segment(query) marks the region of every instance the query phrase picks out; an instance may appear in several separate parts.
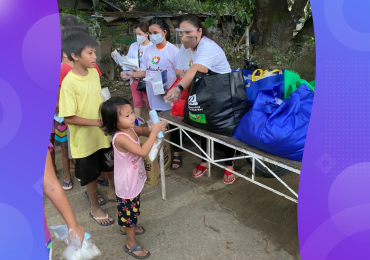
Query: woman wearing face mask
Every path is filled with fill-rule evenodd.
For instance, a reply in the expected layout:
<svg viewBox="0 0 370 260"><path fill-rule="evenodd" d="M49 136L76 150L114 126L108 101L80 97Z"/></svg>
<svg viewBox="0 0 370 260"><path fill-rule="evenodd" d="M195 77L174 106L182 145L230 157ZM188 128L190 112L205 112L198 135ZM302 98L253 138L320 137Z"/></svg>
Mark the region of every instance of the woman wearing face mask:
<svg viewBox="0 0 370 260"><path fill-rule="evenodd" d="M144 53L146 52L147 48L153 45L149 38L149 28L148 23L140 23L135 26L135 30L137 39L137 42L133 43L130 47L126 58L137 59L139 56L140 60L140 69L138 70L143 70L143 61ZM150 111L149 101L148 100L147 93L137 90L138 80L131 78L130 83L132 92L134 108L134 111L137 116L141 116L141 111L143 100L144 99L147 107ZM113 51L111 54L112 58L115 58L115 54Z"/></svg>
<svg viewBox="0 0 370 260"><path fill-rule="evenodd" d="M206 29L201 23L195 15L186 15L179 18L179 28L176 30L180 39L181 39L182 45L179 54L179 61L176 73L179 76L183 74L183 78L179 81L178 85L169 90L165 98L167 100L173 102L177 101L180 97L181 93L190 86L197 71L210 74L223 74L230 73L231 69L224 52L220 46L213 39ZM199 179L207 170L207 162L203 160L193 171L192 176ZM225 169L223 180L225 184L232 184L235 180L235 175ZM231 158L235 156L235 150L223 145L218 148L215 142L215 147L225 152L227 158ZM225 165L228 169L233 170L233 161L226 161ZM201 146L204 151L206 151L206 139L201 137Z"/></svg>
<svg viewBox="0 0 370 260"><path fill-rule="evenodd" d="M163 18L155 17L149 21L149 30L150 40L153 44L153 46L148 47L144 55L141 67L142 71L136 72L131 72L123 71L120 76L124 81L132 78L143 78L156 72L167 70L167 89L176 81L176 74L175 74L179 49L176 46L169 42L170 38L170 28L166 21ZM162 95L154 95L152 84L147 81L146 88L151 109L158 111L164 111L172 109L171 104L165 102ZM182 165L181 157L178 156L179 148L174 147L175 156L173 158L172 169L179 169ZM171 139L174 143L180 143L174 140L179 140L179 132L171 133Z"/></svg>

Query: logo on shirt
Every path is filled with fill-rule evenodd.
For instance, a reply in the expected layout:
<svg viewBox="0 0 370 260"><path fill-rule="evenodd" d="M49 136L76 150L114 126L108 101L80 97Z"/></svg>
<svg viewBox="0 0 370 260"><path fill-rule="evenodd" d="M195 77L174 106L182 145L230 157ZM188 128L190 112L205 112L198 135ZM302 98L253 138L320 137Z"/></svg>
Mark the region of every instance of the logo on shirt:
<svg viewBox="0 0 370 260"><path fill-rule="evenodd" d="M143 51L139 51L139 57L142 58L143 56Z"/></svg>
<svg viewBox="0 0 370 260"><path fill-rule="evenodd" d="M160 61L160 57L158 56L154 56L151 61L152 64L154 65L158 65Z"/></svg>
<svg viewBox="0 0 370 260"><path fill-rule="evenodd" d="M193 62L192 58L189 62L189 66L188 64L189 67L190 69L193 64Z"/></svg>
<svg viewBox="0 0 370 260"><path fill-rule="evenodd" d="M198 104L198 102L196 100L196 94L189 96L188 100L188 104L191 106L197 106Z"/></svg>

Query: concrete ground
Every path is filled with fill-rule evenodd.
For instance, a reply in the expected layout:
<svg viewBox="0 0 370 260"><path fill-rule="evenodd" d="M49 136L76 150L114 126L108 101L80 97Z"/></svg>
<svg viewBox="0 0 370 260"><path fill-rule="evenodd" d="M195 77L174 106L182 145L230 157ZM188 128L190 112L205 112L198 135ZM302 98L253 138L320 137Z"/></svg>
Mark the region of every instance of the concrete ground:
<svg viewBox="0 0 370 260"><path fill-rule="evenodd" d="M238 177L233 185L226 185L222 182L223 170L217 167L212 167L212 177L191 178L191 171L201 160L188 152L182 152L183 166L180 170L169 172L166 176L167 200L163 201L161 197L161 183L156 186L145 185L141 195L141 204L139 222L146 230L146 234L136 237L139 242L152 253L148 259L157 260L222 260L226 259L261 260L269 259L278 260L300 259L297 226L297 204L245 180ZM101 251L101 255L95 258L104 260L117 259L135 259L122 251L127 239L119 233L116 204L109 201L102 207L109 215L115 217L115 223L107 227L102 227L89 217L90 206L83 194L86 189L81 187L74 177L74 188L66 193L78 221L92 237L93 241ZM48 222L48 226L64 224L63 220L49 200L45 196L45 211ZM287 194L291 195L277 180L264 178L256 174L256 180ZM294 173L289 173L281 178L297 192L298 190L299 176ZM235 162L235 171L252 176L250 167L243 159ZM53 259L60 259L66 244L53 240ZM131 91L129 87L122 87L111 93L112 96L122 96L132 101ZM61 184L64 176L61 160L61 151L57 146L56 151L56 159ZM99 186L99 193L107 200L108 187ZM149 118L147 109L143 107L142 118ZM188 148L197 151L195 145L187 143Z"/></svg>
<svg viewBox="0 0 370 260"><path fill-rule="evenodd" d="M212 167L212 176L195 179L191 177L191 170L199 160L189 153L182 152L184 165L181 170L169 172L166 179L167 195L167 201L161 200L161 185L154 186L146 185L141 194L141 214L138 222L148 231L142 236L137 236L137 240L147 249L151 252L150 259L156 260L175 259L211 259L277 259L300 259L298 243L297 220L297 205L290 201L241 178L237 178L235 183L231 185L224 185L222 181L223 171L217 167ZM108 202L102 208L109 214L115 218L115 223L108 227L102 227L89 217L89 204L83 195L85 189L80 186L78 182L74 177L74 186L72 190L66 193L75 214L79 222L92 237L93 241L103 254L95 259L134 259L123 251L125 236L120 235L117 223L117 211L115 203ZM45 210L48 222L48 226L64 224L63 220L47 198L45 198ZM61 255L66 246L63 242L53 240L53 259L61 259ZM258 175L257 180L270 185L284 192L285 188L276 180L263 178ZM298 188L298 176L292 172L282 177L287 183ZM61 150L56 148L56 158L60 183L64 177L61 161ZM250 166L243 160L236 163L235 168L244 173L251 174ZM108 187L99 186L99 193L107 198Z"/></svg>

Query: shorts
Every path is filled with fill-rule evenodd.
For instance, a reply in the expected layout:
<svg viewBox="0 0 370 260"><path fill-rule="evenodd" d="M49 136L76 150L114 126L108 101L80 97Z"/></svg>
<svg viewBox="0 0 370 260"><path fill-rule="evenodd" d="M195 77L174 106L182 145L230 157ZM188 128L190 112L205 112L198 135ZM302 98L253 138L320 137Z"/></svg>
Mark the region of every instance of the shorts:
<svg viewBox="0 0 370 260"><path fill-rule="evenodd" d="M146 106L150 111L150 107L148 97L146 92L136 90L138 81L136 80L135 79L131 85L130 85L132 93L133 98L133 102L134 108L142 108L143 99L145 102Z"/></svg>
<svg viewBox="0 0 370 260"><path fill-rule="evenodd" d="M67 147L68 146L68 142L67 131L68 128L64 121L61 123L58 122L54 120L55 136L54 146L56 147L59 146Z"/></svg>
<svg viewBox="0 0 370 260"><path fill-rule="evenodd" d="M81 180L81 186L84 186L98 179L101 173L112 173L114 167L109 167L106 163L106 159L104 154L110 152L112 147L101 149L90 155L84 158L75 159L75 177Z"/></svg>
<svg viewBox="0 0 370 260"><path fill-rule="evenodd" d="M137 224L138 217L140 214L140 193L138 196L132 199L124 199L117 197L118 220L118 222L119 226L124 227L135 227Z"/></svg>

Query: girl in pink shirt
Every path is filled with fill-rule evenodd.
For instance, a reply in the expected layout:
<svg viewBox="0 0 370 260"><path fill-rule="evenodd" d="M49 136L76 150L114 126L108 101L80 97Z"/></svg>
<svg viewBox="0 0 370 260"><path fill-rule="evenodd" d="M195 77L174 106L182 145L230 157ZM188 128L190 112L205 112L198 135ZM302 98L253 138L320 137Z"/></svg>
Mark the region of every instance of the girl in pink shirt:
<svg viewBox="0 0 370 260"><path fill-rule="evenodd" d="M135 126L135 115L129 101L120 97L113 97L102 104L100 110L104 131L109 134L114 134L112 143L114 151L114 180L117 199L118 217L118 222L121 234L127 235L127 240L124 251L135 258L142 259L149 257L150 253L139 245L134 236L145 233L145 229L141 227L137 226L137 220L140 213L140 195L146 180L146 175L143 157L148 155L156 140L156 136L160 131L164 130L167 123L161 121L152 126L151 132L148 127L141 127ZM147 141L140 147L139 136L148 136Z"/></svg>

